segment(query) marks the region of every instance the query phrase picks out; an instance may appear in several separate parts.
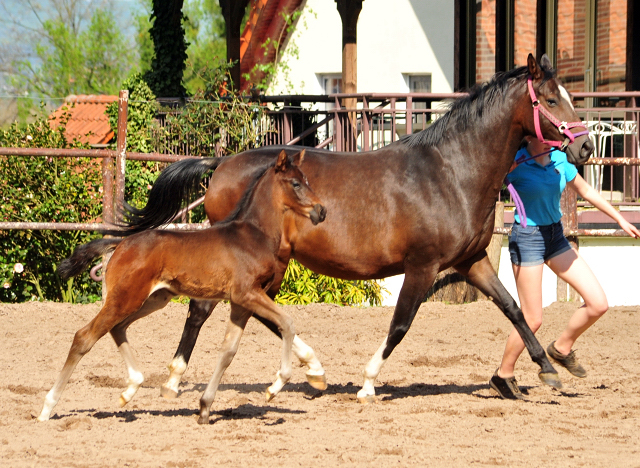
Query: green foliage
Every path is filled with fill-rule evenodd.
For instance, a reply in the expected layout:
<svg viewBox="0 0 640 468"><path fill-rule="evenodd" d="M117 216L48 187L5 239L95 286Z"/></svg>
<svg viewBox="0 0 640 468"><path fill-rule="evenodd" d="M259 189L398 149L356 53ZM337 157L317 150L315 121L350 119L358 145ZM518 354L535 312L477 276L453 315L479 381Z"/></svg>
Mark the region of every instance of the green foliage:
<svg viewBox="0 0 640 468"><path fill-rule="evenodd" d="M205 88L207 84L204 82L201 71L215 66L220 61L224 61L226 54L226 26L218 0L187 0L183 9L186 19L185 24L185 35L189 45L187 49L188 57L184 80L185 86L189 95L195 95L197 91Z"/></svg>
<svg viewBox="0 0 640 468"><path fill-rule="evenodd" d="M12 65L14 70L13 83L17 89L36 93L41 96L60 97L72 94L115 94L121 77L134 66L135 55L119 27L112 11L107 9L96 9L91 17L89 27L83 28L71 18L58 16L42 22L42 35L33 48L38 61L31 57L19 57Z"/></svg>
<svg viewBox="0 0 640 468"><path fill-rule="evenodd" d="M263 106L253 103L248 103L240 96L226 89L229 65L223 64L217 68L205 69L200 73L200 78L206 85L204 90L198 90L195 94L179 112L167 114L164 127L156 134L156 146L159 152L172 152L186 149L189 155L213 156L221 154L234 154L261 145L264 136L269 130L265 123Z"/></svg>
<svg viewBox="0 0 640 468"><path fill-rule="evenodd" d="M287 304L332 303L342 305L363 305L367 303L372 306L380 306L382 302L382 294L388 292L375 280L359 281L342 280L314 273L304 267L293 259L287 268L276 302L282 304Z"/></svg>
<svg viewBox="0 0 640 468"><path fill-rule="evenodd" d="M187 55L186 50L188 45L185 39L185 32L182 24L185 18L182 12L183 0L153 0L152 26L150 30L150 35L154 45L154 56L149 72L145 75L145 79L156 96L161 97L183 97L187 94L183 84L183 77Z"/></svg>
<svg viewBox="0 0 640 468"><path fill-rule="evenodd" d="M100 162L86 158L63 158L4 156L0 158L0 222L94 222L101 214L102 203ZM100 285L90 280L87 274L64 283L55 272L56 266L61 260L69 256L77 244L85 243L96 236L90 233L67 231L43 231L0 231L0 302L20 302L30 300L49 300L77 302L94 301L100 297ZM0 130L0 146L6 147L57 148L81 147L81 143L65 141L64 125L53 131L45 118L21 127L15 123L6 130Z"/></svg>

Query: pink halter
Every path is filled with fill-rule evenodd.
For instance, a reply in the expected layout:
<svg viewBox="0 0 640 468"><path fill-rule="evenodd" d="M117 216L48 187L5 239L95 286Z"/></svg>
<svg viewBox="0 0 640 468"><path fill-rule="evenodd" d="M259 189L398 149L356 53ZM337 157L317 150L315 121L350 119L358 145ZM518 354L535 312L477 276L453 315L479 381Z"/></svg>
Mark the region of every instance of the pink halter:
<svg viewBox="0 0 640 468"><path fill-rule="evenodd" d="M538 101L533 88L531 75L528 79L528 89L532 102L534 117L534 123L537 137L541 142L551 144L549 145L559 147L562 152L569 144L573 143L576 137L587 134L589 133L585 124L581 121L568 123L563 121L560 121L543 106L541 106L539 101ZM540 112L554 125L557 127L560 132L566 136L565 141L549 141L545 140L542 134L540 126ZM585 130L574 134L569 129L579 127L585 128Z"/></svg>

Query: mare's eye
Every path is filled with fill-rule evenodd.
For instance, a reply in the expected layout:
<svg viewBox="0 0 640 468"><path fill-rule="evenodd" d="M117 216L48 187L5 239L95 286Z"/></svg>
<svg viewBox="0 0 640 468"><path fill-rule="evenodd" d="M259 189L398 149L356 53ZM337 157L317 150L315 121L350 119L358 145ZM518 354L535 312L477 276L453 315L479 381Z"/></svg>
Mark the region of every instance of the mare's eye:
<svg viewBox="0 0 640 468"><path fill-rule="evenodd" d="M293 182L292 180L292 185L294 189L299 189L301 186L300 182L296 180L294 180Z"/></svg>
<svg viewBox="0 0 640 468"><path fill-rule="evenodd" d="M547 102L550 107L555 107L557 105L557 101L554 99L547 99Z"/></svg>

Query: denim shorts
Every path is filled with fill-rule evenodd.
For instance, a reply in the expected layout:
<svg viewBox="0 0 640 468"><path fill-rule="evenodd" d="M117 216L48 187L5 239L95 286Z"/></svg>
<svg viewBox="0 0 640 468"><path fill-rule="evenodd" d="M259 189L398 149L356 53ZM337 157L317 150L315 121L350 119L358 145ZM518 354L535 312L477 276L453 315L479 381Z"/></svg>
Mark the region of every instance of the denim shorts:
<svg viewBox="0 0 640 468"><path fill-rule="evenodd" d="M511 262L516 265L523 266L536 266L542 264L548 260L571 249L571 246L563 233L563 227L561 221L550 225L522 227L519 223L514 223L509 236L509 247Z"/></svg>

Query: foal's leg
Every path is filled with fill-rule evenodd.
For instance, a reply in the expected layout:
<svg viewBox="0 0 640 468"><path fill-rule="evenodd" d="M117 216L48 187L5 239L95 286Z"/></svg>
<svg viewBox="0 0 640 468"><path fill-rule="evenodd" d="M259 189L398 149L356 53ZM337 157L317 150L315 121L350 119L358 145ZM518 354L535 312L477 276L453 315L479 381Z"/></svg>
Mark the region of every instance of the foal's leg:
<svg viewBox="0 0 640 468"><path fill-rule="evenodd" d="M169 367L170 377L161 389L162 396L166 398L177 398L179 383L183 374L186 370L189 360L201 328L212 312L218 302L213 302L209 308L210 301L190 300L189 311L178 348ZM325 372L313 349L297 336L294 337L292 351L301 362L308 367L306 374L307 380L312 387L321 390L326 390L327 386ZM277 326L272 322L257 315L254 317L280 338L282 338ZM274 281L274 286L268 292L269 297L273 298L277 295L282 277L279 281Z"/></svg>
<svg viewBox="0 0 640 468"><path fill-rule="evenodd" d="M219 302L215 301L191 299L189 305L189 310L179 345L171 362L168 367L170 374L169 379L161 386L161 395L165 398L170 399L178 397L178 389L182 376L185 372L201 328Z"/></svg>
<svg viewBox="0 0 640 468"><path fill-rule="evenodd" d="M127 390L123 391L119 399L120 406L124 406L130 401L144 381L144 377L139 369L140 367L134 355L126 336L126 330L133 322L150 314L164 307L171 299L174 295L165 289L153 292L139 310L115 326L110 332L126 365L128 373L128 385Z"/></svg>
<svg viewBox="0 0 640 468"><path fill-rule="evenodd" d="M211 406L215 397L222 376L236 354L240 340L247 322L253 313L232 303L231 306L231 314L227 326L224 339L220 350L217 364L213 374L200 400L200 416L198 420L198 424L208 424Z"/></svg>
<svg viewBox="0 0 640 468"><path fill-rule="evenodd" d="M405 268L405 278L391 322L388 334L364 370L364 384L357 394L358 400L362 403L372 402L375 398L375 381L388 357L404 337L409 329L418 309L422 302L437 273L437 265L431 265L420 268Z"/></svg>
<svg viewBox="0 0 640 468"><path fill-rule="evenodd" d="M95 318L84 327L77 331L74 337L69 353L62 370L56 382L45 398L43 408L38 418L39 421L44 421L49 419L52 411L59 399L73 371L80 360L95 344L104 335L115 325L120 318L113 307L113 303L107 298L105 304Z"/></svg>
<svg viewBox="0 0 640 468"><path fill-rule="evenodd" d="M199 424L207 424L209 420L210 408L222 375L236 353L239 341L247 321L251 314L250 310L276 324L282 335L283 347L281 367L277 374L276 381L266 391L267 402L271 400L291 378L292 371L291 360L291 348L295 333L292 319L289 315L280 310L263 291L248 295L242 302L242 306L232 303L232 313L218 363L211 379L200 401L200 413Z"/></svg>
<svg viewBox="0 0 640 468"><path fill-rule="evenodd" d="M456 270L469 278L470 282L493 301L503 312L507 318L511 321L523 340L532 360L540 366L539 378L545 383L556 388L561 388L562 384L556 371L551 364L544 350L527 324L522 311L500 281L492 267L484 250L463 263L455 266Z"/></svg>

